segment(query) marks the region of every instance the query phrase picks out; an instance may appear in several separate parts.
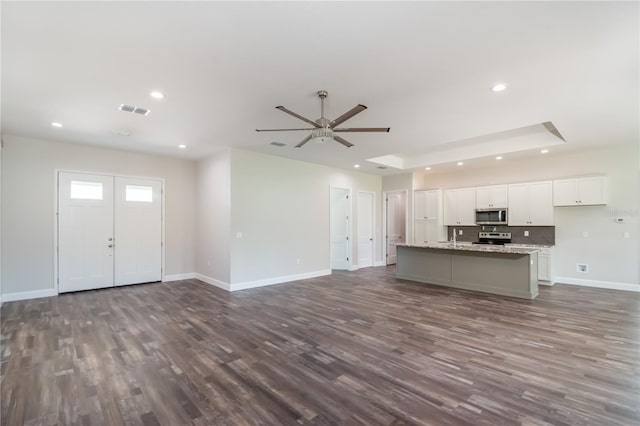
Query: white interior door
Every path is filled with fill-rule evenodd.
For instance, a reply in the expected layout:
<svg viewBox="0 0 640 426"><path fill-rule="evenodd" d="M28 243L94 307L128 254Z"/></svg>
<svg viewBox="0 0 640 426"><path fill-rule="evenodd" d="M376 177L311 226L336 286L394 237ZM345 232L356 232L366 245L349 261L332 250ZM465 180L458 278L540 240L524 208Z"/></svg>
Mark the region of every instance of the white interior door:
<svg viewBox="0 0 640 426"><path fill-rule="evenodd" d="M330 217L331 251L331 269L349 269L349 190L341 188L331 188L330 193L330 207L331 213Z"/></svg>
<svg viewBox="0 0 640 426"><path fill-rule="evenodd" d="M115 286L158 281L161 281L162 243L162 229L161 225L162 209L161 183L159 180L115 177Z"/></svg>
<svg viewBox="0 0 640 426"><path fill-rule="evenodd" d="M373 216L374 208L374 193L360 192L358 195L358 268L373 266L374 248L374 220Z"/></svg>
<svg viewBox="0 0 640 426"><path fill-rule="evenodd" d="M404 244L406 240L405 218L406 206L406 198L404 192L387 193L387 212L386 216L387 222L387 265L395 264L397 260L397 244Z"/></svg>
<svg viewBox="0 0 640 426"><path fill-rule="evenodd" d="M59 176L58 205L58 270L59 292L66 292L100 288L113 286L114 257L113 242L113 177L108 176L60 172Z"/></svg>

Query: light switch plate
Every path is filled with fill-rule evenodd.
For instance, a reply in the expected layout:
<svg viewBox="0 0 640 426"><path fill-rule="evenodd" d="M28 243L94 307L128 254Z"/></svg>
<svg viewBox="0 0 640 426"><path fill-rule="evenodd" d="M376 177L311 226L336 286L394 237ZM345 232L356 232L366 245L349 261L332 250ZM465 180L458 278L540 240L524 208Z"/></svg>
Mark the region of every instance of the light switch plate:
<svg viewBox="0 0 640 426"><path fill-rule="evenodd" d="M529 232L530 231L526 230L524 232L524 237L529 237Z"/></svg>

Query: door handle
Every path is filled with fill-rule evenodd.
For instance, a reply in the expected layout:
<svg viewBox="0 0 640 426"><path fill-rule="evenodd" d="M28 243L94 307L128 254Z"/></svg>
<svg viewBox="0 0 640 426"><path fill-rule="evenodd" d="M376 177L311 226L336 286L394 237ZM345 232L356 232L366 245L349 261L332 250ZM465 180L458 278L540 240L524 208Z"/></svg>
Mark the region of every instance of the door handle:
<svg viewBox="0 0 640 426"><path fill-rule="evenodd" d="M111 248L113 247L113 244L109 244L108 247Z"/></svg>

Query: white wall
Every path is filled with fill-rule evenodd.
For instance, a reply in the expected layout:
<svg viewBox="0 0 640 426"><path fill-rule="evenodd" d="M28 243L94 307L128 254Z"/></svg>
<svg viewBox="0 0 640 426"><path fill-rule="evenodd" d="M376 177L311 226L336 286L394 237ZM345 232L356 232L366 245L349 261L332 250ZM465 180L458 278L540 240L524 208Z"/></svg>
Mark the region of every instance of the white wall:
<svg viewBox="0 0 640 426"><path fill-rule="evenodd" d="M375 238L376 261L381 261L381 218L380 211L381 177L364 173L339 169L241 150L231 150L231 283L240 285L282 277L288 277L327 272L330 268L329 211L330 187L350 188L353 200L352 225L351 234L353 242L357 241L357 191L373 191L376 195L376 234ZM357 243L351 245L351 259L357 259ZM235 238L238 232L242 233L242 238Z"/></svg>
<svg viewBox="0 0 640 426"><path fill-rule="evenodd" d="M194 271L194 232L195 162L191 161L87 146L3 135L5 144L2 154L2 268L2 290L4 294L53 289L54 273L55 169L162 178L165 178L165 275L189 273Z"/></svg>
<svg viewBox="0 0 640 426"><path fill-rule="evenodd" d="M640 242L639 237L640 217L640 173L638 163L638 145L613 145L609 148L592 150L577 154L555 155L551 153L533 160L519 161L509 161L508 157L490 168L470 169L460 172L442 173L422 172L416 174L422 177L423 188L442 188L469 187L493 184L557 179L592 174L608 175L609 201L606 206L554 207L556 238L555 256L556 276L573 280L588 280L632 284L638 284L640 275ZM576 272L576 263L588 263L590 270L588 274ZM616 224L613 217L625 217L625 224ZM631 238L625 240L624 233L629 231ZM589 236L585 239L582 233L586 231Z"/></svg>
<svg viewBox="0 0 640 426"><path fill-rule="evenodd" d="M195 272L226 284L230 283L230 239L231 235L230 224L231 202L231 154L228 149L202 160L197 163L196 196L196 225L197 226Z"/></svg>

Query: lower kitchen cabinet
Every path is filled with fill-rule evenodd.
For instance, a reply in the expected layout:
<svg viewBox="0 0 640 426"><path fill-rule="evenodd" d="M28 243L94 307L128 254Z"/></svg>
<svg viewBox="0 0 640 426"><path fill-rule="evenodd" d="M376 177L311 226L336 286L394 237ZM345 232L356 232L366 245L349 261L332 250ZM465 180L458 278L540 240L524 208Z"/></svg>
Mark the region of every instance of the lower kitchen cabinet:
<svg viewBox="0 0 640 426"><path fill-rule="evenodd" d="M553 259L553 247L544 247L515 244L513 246L539 250L538 251L538 276L539 284L551 286L555 284L554 278Z"/></svg>

